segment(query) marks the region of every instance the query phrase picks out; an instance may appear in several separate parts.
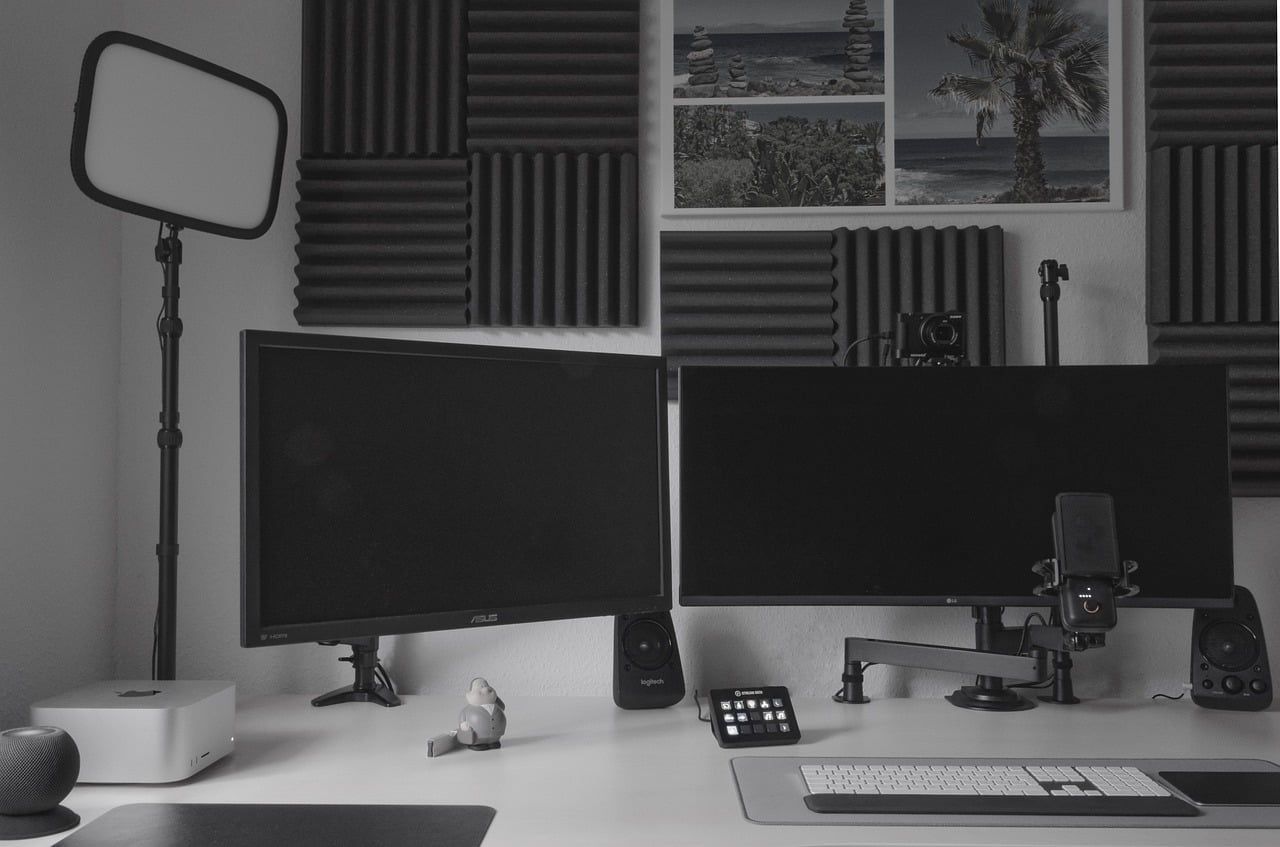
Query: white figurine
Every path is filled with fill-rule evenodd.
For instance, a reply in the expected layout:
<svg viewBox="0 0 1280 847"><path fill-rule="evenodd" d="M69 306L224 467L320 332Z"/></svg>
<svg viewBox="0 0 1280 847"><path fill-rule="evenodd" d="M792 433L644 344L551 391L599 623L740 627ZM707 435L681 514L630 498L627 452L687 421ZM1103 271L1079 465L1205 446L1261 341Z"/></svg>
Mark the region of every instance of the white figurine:
<svg viewBox="0 0 1280 847"><path fill-rule="evenodd" d="M466 693L467 705L459 713L459 728L456 736L457 742L475 750L495 749L501 746L500 740L506 729L505 707L503 701L484 678L478 677L471 681L469 689Z"/></svg>

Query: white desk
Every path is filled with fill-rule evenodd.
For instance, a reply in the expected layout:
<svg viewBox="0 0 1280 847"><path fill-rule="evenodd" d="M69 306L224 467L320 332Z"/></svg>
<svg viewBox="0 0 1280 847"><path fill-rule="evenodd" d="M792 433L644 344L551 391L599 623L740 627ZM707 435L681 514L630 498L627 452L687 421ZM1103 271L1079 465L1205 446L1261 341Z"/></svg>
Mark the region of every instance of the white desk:
<svg viewBox="0 0 1280 847"><path fill-rule="evenodd" d="M768 826L744 818L729 760L740 755L1203 758L1262 758L1280 762L1280 711L1233 713L1204 710L1186 701L1096 701L1068 707L1043 704L1027 712L991 714L961 710L939 699L880 700L858 707L802 698L793 705L804 738L796 745L728 751L716 745L708 724L698 721L691 697L672 709L621 711L607 698L504 697L509 724L501 749L482 752L458 749L436 758L425 758L425 739L454 728L462 697L405 697L405 706L389 709L361 703L313 709L301 695L252 699L238 707L235 753L188 781L164 786L80 785L64 802L87 822L115 806L131 803L248 803L482 804L498 810L483 847L521 845L743 845L939 844L1026 845L1277 845L1280 835L1276 830L1058 829L967 827ZM66 835L16 842L38 847L54 844Z"/></svg>

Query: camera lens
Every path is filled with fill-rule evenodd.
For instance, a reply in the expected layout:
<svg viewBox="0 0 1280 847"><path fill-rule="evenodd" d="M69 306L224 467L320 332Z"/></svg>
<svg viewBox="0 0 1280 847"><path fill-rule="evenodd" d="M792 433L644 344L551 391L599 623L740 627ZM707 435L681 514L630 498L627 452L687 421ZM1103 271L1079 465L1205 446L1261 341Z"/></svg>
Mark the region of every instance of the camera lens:
<svg viewBox="0 0 1280 847"><path fill-rule="evenodd" d="M941 322L930 328L928 340L931 344L939 346L951 346L956 342L957 334L955 327L950 322Z"/></svg>
<svg viewBox="0 0 1280 847"><path fill-rule="evenodd" d="M921 326L921 338L929 352L945 352L959 343L959 328L948 315L935 315L926 320Z"/></svg>

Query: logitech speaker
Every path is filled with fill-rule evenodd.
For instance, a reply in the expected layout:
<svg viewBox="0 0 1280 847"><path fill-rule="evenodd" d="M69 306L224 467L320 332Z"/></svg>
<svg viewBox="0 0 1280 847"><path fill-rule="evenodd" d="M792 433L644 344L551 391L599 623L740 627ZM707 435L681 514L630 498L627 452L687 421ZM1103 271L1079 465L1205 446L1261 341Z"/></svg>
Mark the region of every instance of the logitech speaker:
<svg viewBox="0 0 1280 847"><path fill-rule="evenodd" d="M1250 591L1236 585L1233 606L1228 609L1196 609L1193 623L1191 664L1192 698L1197 705L1217 709L1258 711L1267 708L1272 701L1272 685L1262 626L1256 603Z"/></svg>
<svg viewBox="0 0 1280 847"><path fill-rule="evenodd" d="M615 616L613 697L618 707L626 709L660 708L675 704L684 697L685 688L675 633L669 611Z"/></svg>
<svg viewBox="0 0 1280 847"><path fill-rule="evenodd" d="M0 731L0 841L52 835L79 825L79 816L59 804L72 790L79 774L80 760L77 746L69 734L61 728L42 726L29 726Z"/></svg>

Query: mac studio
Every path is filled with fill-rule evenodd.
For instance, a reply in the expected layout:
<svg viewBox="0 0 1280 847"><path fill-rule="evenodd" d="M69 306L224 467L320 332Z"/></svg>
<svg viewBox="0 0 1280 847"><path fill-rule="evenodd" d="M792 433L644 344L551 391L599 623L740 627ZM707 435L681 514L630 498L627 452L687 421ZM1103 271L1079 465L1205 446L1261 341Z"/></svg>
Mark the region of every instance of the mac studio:
<svg viewBox="0 0 1280 847"><path fill-rule="evenodd" d="M413 342L523 350L534 365L565 356L649 359L663 354L660 232L830 230L845 227L1003 227L1005 363L1041 366L1045 328L1038 270L1049 255L1071 266L1057 309L1061 364L1074 367L1148 363L1143 4L1120 3L1121 72L1121 204L1105 211L855 212L725 216L664 214L665 68L671 63L668 4L640 3L639 312L634 326L614 328L397 328L384 325L299 326L296 311L303 2L18 0L5 3L0 38L0 85L8 119L0 123L0 268L3 410L0 629L5 649L0 728L30 726L33 706L99 684L151 682L157 611L157 517L162 505L156 435L164 362L156 341L163 278L154 253L158 221L87 198L67 163L85 49L103 32L124 31L231 69L275 92L288 118L277 210L267 231L249 240L183 227L181 420L174 662L176 679L234 684L235 748L193 776L157 788L144 782L82 782L61 802L84 821L76 834L134 804L215 804L352 805L491 807L486 844L627 842L627 832L662 832L666 842L813 843L961 838L953 828L923 829L889 813L851 824L846 813L811 813L839 831L760 826L800 826L805 807L761 808L790 778L749 769L791 757L1114 757L1239 763L1280 758L1280 729L1273 712L1203 708L1184 695L1192 680L1193 604L1121 603L1103 647L1072 652L1075 706L1046 702L1021 712L993 714L957 708L943 699L981 674L950 660L846 655L846 638L974 648L974 620L968 607L874 599L848 586L822 589L860 602L779 602L786 587L723 588L705 581L681 603L682 486L682 413L672 397L662 421L667 499L661 504L671 578L653 596L678 641L680 700L663 708L618 709L620 621L653 586L631 585L626 599L577 598L554 611L505 598L503 610L455 596L449 609L412 611L413 625L378 632L377 665L362 667L359 649L315 644L372 634L348 629L288 631L285 643L247 650L242 598L244 348L301 335L358 337L391 357ZM1280 503L1264 495L1229 500L1234 583L1250 590L1264 631L1280 629ZM801 736L794 746L727 750L698 718L716 704L693 692L785 688ZM508 722L500 748L426 757L426 739L453 732L475 678L484 677L502 697ZM1224 821L1217 807L1196 818L1225 830L1134 828L1126 843L1268 843L1270 819L1256 811ZM566 805L551 818L591 820L573 830L545 829L552 782L578 760L593 771L585 795L620 831ZM311 698L337 688L381 687L384 670L394 681L399 707L360 702L313 708ZM867 705L833 703L852 659L875 663L860 683ZM352 794L334 789L355 762L377 762L389 775ZM992 843L1055 843L1052 829L983 828ZM637 811L633 779L673 789ZM1042 606L1005 609L1004 625L1017 627ZM1140 567L1131 578L1146 591L1159 579ZM778 578L798 571L796 563L777 562ZM903 467L927 480L934 469ZM430 588L448 594L450 577Z"/></svg>

